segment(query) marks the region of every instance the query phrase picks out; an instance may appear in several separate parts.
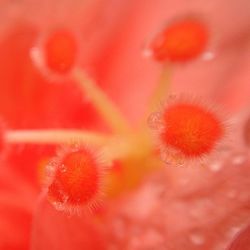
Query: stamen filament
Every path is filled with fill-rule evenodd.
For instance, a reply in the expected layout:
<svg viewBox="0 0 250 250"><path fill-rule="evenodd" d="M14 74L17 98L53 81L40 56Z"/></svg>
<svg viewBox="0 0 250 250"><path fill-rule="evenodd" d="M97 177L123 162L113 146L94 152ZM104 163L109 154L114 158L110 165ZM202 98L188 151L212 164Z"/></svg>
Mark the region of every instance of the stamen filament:
<svg viewBox="0 0 250 250"><path fill-rule="evenodd" d="M75 143L83 141L87 143L98 145L102 145L106 143L109 138L107 136L93 132L78 130L70 130L56 129L54 130L10 130L6 131L5 135L5 139L7 143L14 144L22 143L37 144L48 144Z"/></svg>
<svg viewBox="0 0 250 250"><path fill-rule="evenodd" d="M96 146L101 146L103 149L103 155L108 159L123 158L131 153L131 142L129 138L121 136L104 135L99 133L79 130L56 129L54 130L9 130L5 132L5 139L8 144L17 144L21 143L30 144L72 144L84 142L84 144L88 144Z"/></svg>
<svg viewBox="0 0 250 250"><path fill-rule="evenodd" d="M83 71L79 69L75 69L73 72L73 76L79 86L85 94L87 94L92 101L98 111L106 121L113 130L118 133L125 133L129 131L130 129L127 121L116 107L112 102L106 95L95 83L91 78L86 75Z"/></svg>
<svg viewBox="0 0 250 250"><path fill-rule="evenodd" d="M168 93L168 92L170 85L171 70L169 66L169 64L165 64L163 67L158 83L150 99L149 106L149 110L147 111L147 115L153 111L159 103Z"/></svg>
<svg viewBox="0 0 250 250"><path fill-rule="evenodd" d="M149 100L149 103L147 108L145 112L142 117L142 118L139 129L144 128L145 128L145 120L147 120L148 116L156 109L157 109L160 103L168 94L169 88L170 88L171 78L171 70L170 65L166 63L163 67L162 71L155 89Z"/></svg>

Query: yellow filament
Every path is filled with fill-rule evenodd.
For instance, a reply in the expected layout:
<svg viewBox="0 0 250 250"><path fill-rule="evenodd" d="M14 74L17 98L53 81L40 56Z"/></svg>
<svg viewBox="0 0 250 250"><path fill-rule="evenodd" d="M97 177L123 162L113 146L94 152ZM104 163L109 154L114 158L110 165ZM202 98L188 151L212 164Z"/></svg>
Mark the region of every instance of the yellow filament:
<svg viewBox="0 0 250 250"><path fill-rule="evenodd" d="M107 142L109 138L108 136L93 132L78 130L70 130L56 129L54 130L8 130L5 135L5 139L8 143L13 144L21 143L38 144L69 144L78 143L84 142L97 145L103 145Z"/></svg>
<svg viewBox="0 0 250 250"><path fill-rule="evenodd" d="M165 65L161 73L159 81L151 97L149 105L149 111L148 113L152 112L155 107L159 102L160 101L166 97L168 93L170 85L170 79L171 71L169 67L169 65Z"/></svg>
<svg viewBox="0 0 250 250"><path fill-rule="evenodd" d="M112 102L105 94L96 84L93 80L82 71L79 69L75 69L73 72L73 76L77 83L81 89L91 100L95 106L95 107L109 125L113 130L114 132L119 133L125 133L129 131L129 125L126 120L117 108Z"/></svg>

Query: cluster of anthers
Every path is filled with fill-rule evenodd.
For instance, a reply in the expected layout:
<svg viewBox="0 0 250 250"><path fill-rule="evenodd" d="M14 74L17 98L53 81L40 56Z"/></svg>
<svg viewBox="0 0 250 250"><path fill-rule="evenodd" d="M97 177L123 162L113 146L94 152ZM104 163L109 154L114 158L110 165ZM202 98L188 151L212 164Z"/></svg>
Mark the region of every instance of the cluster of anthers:
<svg viewBox="0 0 250 250"><path fill-rule="evenodd" d="M186 97L169 98L160 108L160 110L153 112L156 105L166 97L169 84L169 64L187 62L202 55L208 44L208 31L206 25L197 18L188 17L171 22L153 39L148 48L153 58L163 66L161 77L149 102L146 114L142 116L143 123L136 128L132 128L115 104L104 93L90 76L77 66L78 45L77 40L71 31L64 29L56 30L44 37L37 46L32 49L31 54L34 62L41 72L59 77L68 77L72 78L83 94L88 96L102 118L110 127L113 133L109 134L80 130L13 130L3 129L1 133L3 145L23 143L42 144L54 144L60 147L58 155L47 164L46 169L47 180L46 191L48 199L59 210L74 212L94 208L104 194L108 197L113 197L136 186L148 173L164 166L178 166L190 160L197 160L201 166L206 157L212 154L225 136L226 132L226 127L217 112L206 104ZM152 134L147 128L151 128Z"/></svg>

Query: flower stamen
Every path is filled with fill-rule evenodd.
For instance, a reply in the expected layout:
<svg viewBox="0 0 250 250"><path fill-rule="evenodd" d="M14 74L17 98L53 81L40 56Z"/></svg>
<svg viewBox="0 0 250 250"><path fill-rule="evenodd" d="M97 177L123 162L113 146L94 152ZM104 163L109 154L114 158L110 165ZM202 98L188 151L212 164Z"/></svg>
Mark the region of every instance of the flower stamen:
<svg viewBox="0 0 250 250"><path fill-rule="evenodd" d="M62 77L69 76L73 79L84 95L88 96L97 110L115 133L124 133L129 131L130 127L127 121L116 106L103 91L88 74L77 66L77 40L73 33L65 29L59 29L49 35L42 44L41 49L34 47L31 53L32 58L35 64L41 71L55 77Z"/></svg>

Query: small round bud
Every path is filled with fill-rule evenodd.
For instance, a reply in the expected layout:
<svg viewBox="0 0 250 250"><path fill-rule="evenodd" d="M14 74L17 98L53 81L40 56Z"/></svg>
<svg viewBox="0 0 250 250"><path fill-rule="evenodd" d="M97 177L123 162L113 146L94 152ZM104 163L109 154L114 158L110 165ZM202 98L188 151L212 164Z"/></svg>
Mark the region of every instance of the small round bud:
<svg viewBox="0 0 250 250"><path fill-rule="evenodd" d="M195 58L201 54L204 50L207 44L208 40L208 32L207 28L204 23L197 19L193 18L186 18L171 23L167 26L155 37L150 46L152 51L153 57L158 61L185 62Z"/></svg>
<svg viewBox="0 0 250 250"><path fill-rule="evenodd" d="M77 51L77 47L75 37L69 31L65 30L56 30L50 34L44 44L44 53L45 63L48 68L56 73L62 74L67 73L72 69L75 64Z"/></svg>

